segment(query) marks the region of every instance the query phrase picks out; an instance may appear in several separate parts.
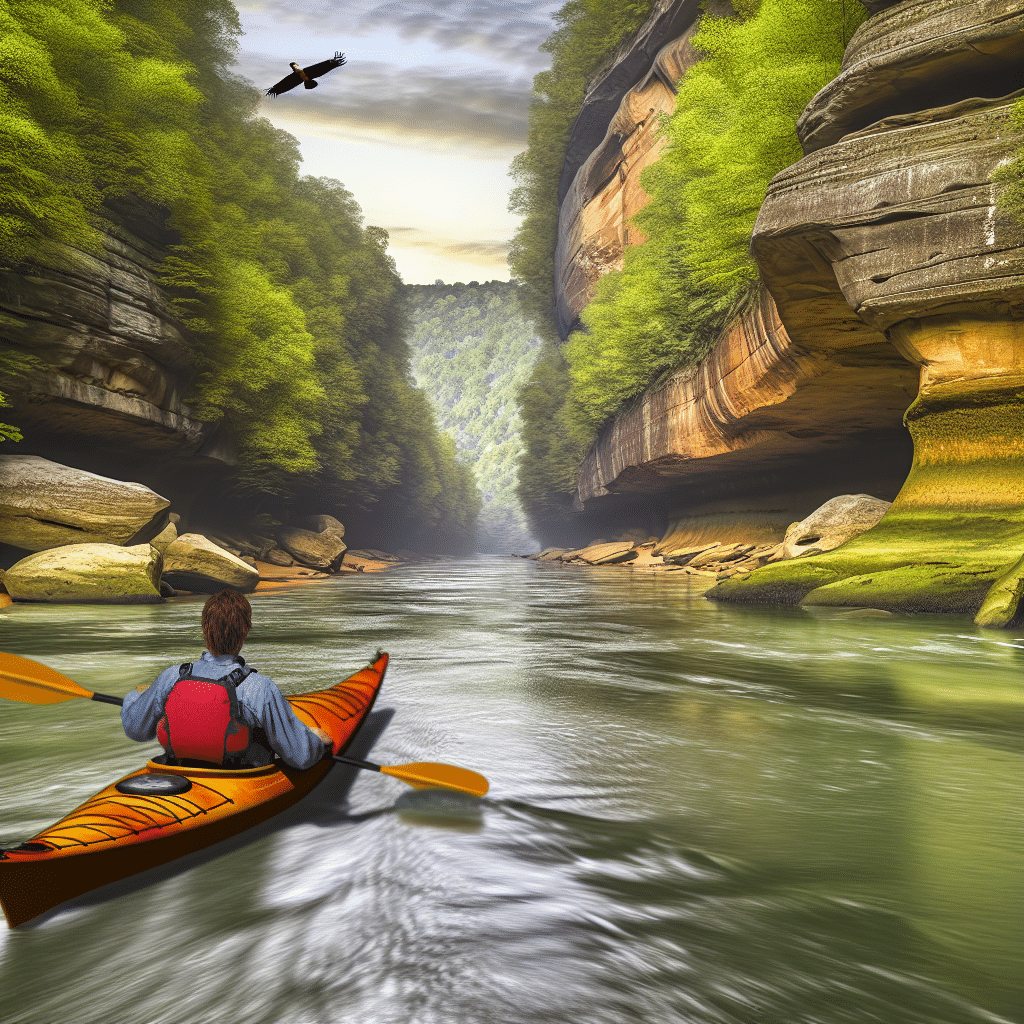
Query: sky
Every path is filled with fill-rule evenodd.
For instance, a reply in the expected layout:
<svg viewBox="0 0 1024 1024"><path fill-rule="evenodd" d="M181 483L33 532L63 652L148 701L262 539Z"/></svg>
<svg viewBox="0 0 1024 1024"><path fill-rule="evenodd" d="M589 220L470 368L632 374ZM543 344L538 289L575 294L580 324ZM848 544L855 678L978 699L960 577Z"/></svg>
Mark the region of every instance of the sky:
<svg viewBox="0 0 1024 1024"><path fill-rule="evenodd" d="M336 178L354 195L368 223L387 229L390 250L405 283L508 280L507 252L520 219L507 211L512 157L525 149L533 76L549 67L549 55L538 50L555 26L552 17L565 0L395 0L236 0L243 30L236 71L264 90L290 73L289 61L307 66L345 52L347 63L320 79L316 90L298 89L261 100L260 113L300 142L303 174Z"/></svg>

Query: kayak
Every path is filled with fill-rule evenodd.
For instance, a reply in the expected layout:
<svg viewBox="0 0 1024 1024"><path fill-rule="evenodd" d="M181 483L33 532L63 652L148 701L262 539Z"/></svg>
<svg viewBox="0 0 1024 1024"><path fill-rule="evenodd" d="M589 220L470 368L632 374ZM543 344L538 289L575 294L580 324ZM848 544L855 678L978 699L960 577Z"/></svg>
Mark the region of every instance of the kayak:
<svg viewBox="0 0 1024 1024"><path fill-rule="evenodd" d="M335 762L325 759L303 772L278 761L264 767L248 769L172 766L155 760L104 788L76 809L17 848L0 851L0 905L11 929L76 896L176 859L252 828L296 803L323 780ZM373 663L331 688L287 697L298 719L324 730L332 737L334 755L343 752L370 711L382 683L389 655L379 652Z"/></svg>

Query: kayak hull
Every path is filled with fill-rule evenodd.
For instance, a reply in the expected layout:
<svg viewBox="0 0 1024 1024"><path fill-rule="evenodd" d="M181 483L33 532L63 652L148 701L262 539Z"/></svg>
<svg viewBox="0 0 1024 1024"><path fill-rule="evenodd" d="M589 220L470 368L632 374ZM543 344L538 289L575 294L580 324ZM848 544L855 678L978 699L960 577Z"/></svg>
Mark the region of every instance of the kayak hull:
<svg viewBox="0 0 1024 1024"><path fill-rule="evenodd" d="M262 768L238 770L170 766L153 761L106 787L89 800L15 850L0 852L0 902L9 926L13 928L77 896L205 848L256 826L298 802L322 782L334 764L325 759L303 772L278 762ZM288 698L298 718L325 731L333 738L333 753L344 752L372 707L386 671L388 656L383 653L369 666L333 688ZM120 792L116 787L125 780L150 774L182 776L192 785L187 792L167 795L139 795Z"/></svg>

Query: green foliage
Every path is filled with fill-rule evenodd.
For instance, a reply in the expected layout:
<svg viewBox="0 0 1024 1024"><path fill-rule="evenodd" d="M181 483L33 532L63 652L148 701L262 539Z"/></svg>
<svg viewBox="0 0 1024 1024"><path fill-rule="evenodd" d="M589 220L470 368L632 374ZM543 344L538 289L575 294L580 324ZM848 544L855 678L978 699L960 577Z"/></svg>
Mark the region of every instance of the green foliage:
<svg viewBox="0 0 1024 1024"><path fill-rule="evenodd" d="M581 107L587 83L612 54L620 42L643 25L653 6L653 0L569 0L554 16L558 28L540 48L552 54L552 67L534 78L534 99L529 110L528 149L514 159L510 173L517 183L510 195L509 210L524 216L510 250L510 264L517 279L521 282L523 307L544 336L554 338L553 262L558 218L557 191L571 126Z"/></svg>
<svg viewBox="0 0 1024 1024"><path fill-rule="evenodd" d="M102 252L104 200L131 195L169 211L168 226L178 234L157 275L192 343L196 370L188 401L196 418L225 422L240 444L239 502L273 516L285 515L292 500L344 513L388 506L388 528L375 536L397 540L413 527L435 537L469 531L478 505L470 476L457 463L411 379L399 279L382 229L363 226L361 212L348 191L333 179L299 178L298 142L257 115L260 92L231 73L241 26L229 0L0 0L0 250L7 265L44 261L53 243Z"/></svg>
<svg viewBox="0 0 1024 1024"><path fill-rule="evenodd" d="M557 345L551 341L545 341L530 378L519 394L523 424L522 439L525 454L520 466L517 493L534 533L544 540L563 536L570 522L572 494L575 488L577 470L587 448L571 420L567 400L570 384L567 365Z"/></svg>
<svg viewBox="0 0 1024 1024"><path fill-rule="evenodd" d="M521 551L534 546L515 492L518 466L522 453L517 394L528 378L540 343L518 307L516 284L494 281L483 284L405 286L411 323L412 371L417 382L430 397L441 428L451 435L461 463L473 473L482 492L483 510L478 520L479 549L489 551Z"/></svg>
<svg viewBox="0 0 1024 1024"><path fill-rule="evenodd" d="M1013 161L997 169L993 175L993 181L1004 185L998 201L1000 209L1010 216L1018 224L1024 226L1024 146L1020 146ZM1015 131L1024 133L1024 97L1014 105L1011 117L1011 125Z"/></svg>
<svg viewBox="0 0 1024 1024"><path fill-rule="evenodd" d="M681 82L675 111L662 125L668 145L660 159L643 173L642 182L651 200L633 219L648 241L627 251L624 269L604 276L582 318L589 331L573 337L567 351L573 384L570 397L574 421L592 435L625 401L644 390L662 371L695 363L704 356L739 299L754 286L759 274L748 249L752 230L771 178L803 156L794 125L810 98L839 72L845 40L865 14L838 0L764 0L748 19L704 17L693 43L704 55Z"/></svg>

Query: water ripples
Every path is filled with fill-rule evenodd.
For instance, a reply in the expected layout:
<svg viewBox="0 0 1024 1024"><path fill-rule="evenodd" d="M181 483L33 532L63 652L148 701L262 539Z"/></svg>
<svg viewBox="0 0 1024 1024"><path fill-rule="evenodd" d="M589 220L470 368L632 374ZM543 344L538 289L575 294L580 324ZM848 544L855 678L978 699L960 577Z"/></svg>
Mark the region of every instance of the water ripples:
<svg viewBox="0 0 1024 1024"><path fill-rule="evenodd" d="M243 1019L259 1024L701 1024L1023 1024L1020 963L1024 845L1020 816L1023 640L967 631L959 620L929 617L857 620L794 610L715 606L686 580L622 570L574 570L493 558L338 580L255 599L249 659L291 692L330 685L383 646L393 657L379 706L395 713L371 752L378 761L445 760L484 772L493 786L485 801L406 790L385 776L336 770L312 796L259 834L64 908L0 939L4 1024L199 1024ZM48 708L0 707L4 795L0 839L19 842L152 753L124 738L108 708L71 703ZM92 689L118 693L199 652L198 603L120 608L18 608L4 616L5 649L44 661Z"/></svg>

